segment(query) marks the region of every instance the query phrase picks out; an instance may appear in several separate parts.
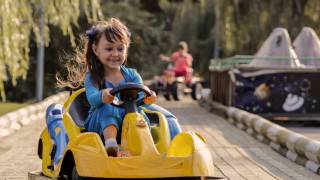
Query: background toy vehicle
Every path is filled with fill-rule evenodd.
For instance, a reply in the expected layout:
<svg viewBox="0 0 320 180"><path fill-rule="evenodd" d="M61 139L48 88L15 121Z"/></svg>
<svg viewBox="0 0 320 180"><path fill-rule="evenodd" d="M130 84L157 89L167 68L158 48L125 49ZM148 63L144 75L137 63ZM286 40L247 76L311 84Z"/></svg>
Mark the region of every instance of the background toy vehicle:
<svg viewBox="0 0 320 180"><path fill-rule="evenodd" d="M120 94L120 99L123 103L113 103L114 106L124 108L126 112L122 127L120 147L124 150L129 150L132 156L126 157L109 157L106 152L102 139L97 133L89 132L85 132L83 123L86 118L89 107L85 97L84 89L78 90L71 95L64 105L64 111L53 109L51 115L57 115L57 118L50 118L57 124L51 125L44 129L40 137L38 148L38 154L42 161L42 175L53 178L65 177L68 179L83 179L84 177L103 178L153 178L183 177L190 179L201 179L214 178L214 169L212 159L205 139L199 134L192 132L182 132L178 134L171 141L169 127L166 118L161 113L144 109L146 117L138 112L137 108L143 104L142 101L137 101L138 93L142 91L149 96L151 91L145 86L138 84L128 83L112 90L111 94ZM62 113L63 120L58 121L58 115Z"/></svg>
<svg viewBox="0 0 320 180"><path fill-rule="evenodd" d="M183 95L191 95L192 99L197 100L199 100L202 96L203 82L200 77L192 77L192 81L189 84L185 82L185 78L181 76L177 77L175 77L163 75L162 77L155 77L153 81L149 86L154 91L158 94L163 94L166 100L171 100L171 97L172 98L177 101L181 100L183 97Z"/></svg>

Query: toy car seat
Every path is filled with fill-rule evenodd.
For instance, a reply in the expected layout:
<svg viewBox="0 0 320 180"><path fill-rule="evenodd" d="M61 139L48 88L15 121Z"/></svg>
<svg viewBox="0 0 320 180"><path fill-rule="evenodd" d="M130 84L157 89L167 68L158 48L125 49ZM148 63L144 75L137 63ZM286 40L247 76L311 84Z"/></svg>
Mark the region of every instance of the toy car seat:
<svg viewBox="0 0 320 180"><path fill-rule="evenodd" d="M71 117L78 127L83 130L85 129L84 123L88 115L88 112L90 108L90 105L86 97L86 96L85 92L82 92L76 97L70 106L69 111Z"/></svg>

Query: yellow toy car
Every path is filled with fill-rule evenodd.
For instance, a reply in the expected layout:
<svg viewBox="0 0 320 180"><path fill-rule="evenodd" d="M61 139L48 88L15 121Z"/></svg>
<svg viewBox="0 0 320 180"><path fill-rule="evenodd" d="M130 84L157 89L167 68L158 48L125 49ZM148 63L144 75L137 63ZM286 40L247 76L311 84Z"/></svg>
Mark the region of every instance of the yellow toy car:
<svg viewBox="0 0 320 180"><path fill-rule="evenodd" d="M150 91L145 85L128 83L112 90L113 95L119 93L123 104L118 104L114 103L113 105L124 108L126 112L122 127L120 148L124 150L128 151L132 154L127 157L108 157L105 147L101 138L97 133L91 132L86 132L84 128L84 121L86 118L89 106L87 102L84 89L73 92L63 106L63 111L55 110L50 111L52 117L49 123L47 119L47 127L42 132L39 141L38 150L38 154L42 161L42 171L40 176L46 176L52 178L82 179L91 178L125 178L132 179L136 178L151 179L159 178L190 179L215 179L213 162L205 139L197 133L191 132L182 132L177 135L171 140L167 121L161 113L143 109L149 120L147 124L146 117L137 112L137 107L143 104L136 101L139 92L143 91L146 95L150 95ZM56 104L52 105L53 109L57 108Z"/></svg>

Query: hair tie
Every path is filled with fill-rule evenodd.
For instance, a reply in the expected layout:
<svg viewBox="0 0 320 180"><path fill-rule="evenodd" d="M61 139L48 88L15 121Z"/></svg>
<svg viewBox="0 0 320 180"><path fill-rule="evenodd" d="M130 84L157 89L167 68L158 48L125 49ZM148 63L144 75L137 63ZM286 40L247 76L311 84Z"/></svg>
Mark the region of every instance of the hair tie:
<svg viewBox="0 0 320 180"><path fill-rule="evenodd" d="M93 26L88 30L86 32L86 37L90 40L88 41L93 41L94 39L95 34L96 36L96 28L97 27Z"/></svg>

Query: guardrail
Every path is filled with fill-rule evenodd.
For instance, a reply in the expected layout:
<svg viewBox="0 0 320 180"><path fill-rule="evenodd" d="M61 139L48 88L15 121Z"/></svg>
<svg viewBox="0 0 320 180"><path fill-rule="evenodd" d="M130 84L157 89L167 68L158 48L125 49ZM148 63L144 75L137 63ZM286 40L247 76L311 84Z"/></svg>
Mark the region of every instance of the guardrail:
<svg viewBox="0 0 320 180"><path fill-rule="evenodd" d="M199 100L200 105L206 108L210 111L217 111L227 118L229 122L251 135L263 143L268 144L271 148L290 160L309 169L315 173L320 174L320 141L314 140L292 131L282 127L260 116L232 107L228 107L216 102L211 101L209 98Z"/></svg>
<svg viewBox="0 0 320 180"><path fill-rule="evenodd" d="M66 92L62 92L55 95L48 97L42 101L27 106L19 109L15 111L10 112L0 117L0 138L1 138L8 135L13 133L18 130L22 127L29 124L34 121L42 119L43 119L44 121L46 108L51 104L54 103L63 103L66 99L68 97L68 93Z"/></svg>

